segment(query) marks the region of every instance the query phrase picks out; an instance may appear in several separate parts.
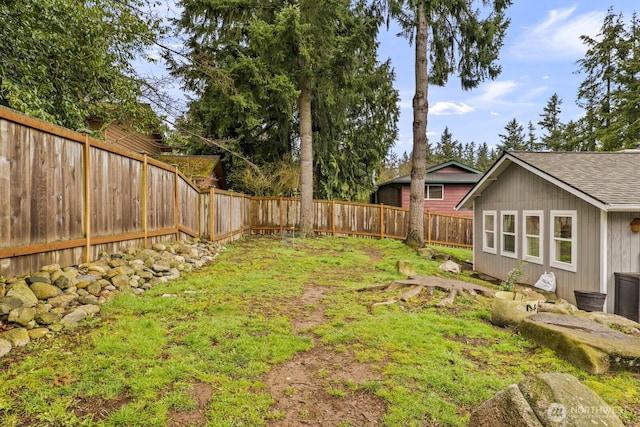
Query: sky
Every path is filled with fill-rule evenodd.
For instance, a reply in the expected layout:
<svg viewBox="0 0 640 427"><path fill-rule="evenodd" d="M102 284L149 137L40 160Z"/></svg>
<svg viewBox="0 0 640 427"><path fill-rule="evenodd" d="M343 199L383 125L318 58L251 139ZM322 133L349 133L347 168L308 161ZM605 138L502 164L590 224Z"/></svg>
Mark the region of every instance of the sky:
<svg viewBox="0 0 640 427"><path fill-rule="evenodd" d="M585 76L575 73L580 69L576 61L584 57L586 48L580 39L581 35L597 36L610 6L615 14L622 13L625 19L630 18L634 10L640 11L635 0L573 0L515 0L506 13L510 20L499 60L503 72L495 79L487 81L471 91L462 90L456 76L452 74L446 87L429 86L429 108L427 134L432 146L438 141L447 126L454 140L464 143L473 142L480 144L485 142L491 147L500 144L499 134L505 134L505 125L514 118L527 130L529 120L538 128L537 123L550 97L556 92L563 102L561 106L561 121L565 123L582 117L582 110L575 104L578 88ZM399 154L412 152L412 98L415 90L414 75L414 52L407 40L395 36L398 30L383 28L380 35L379 59L384 60L390 58L396 73L395 88L399 91L401 112L399 124L399 136L393 151Z"/></svg>
<svg viewBox="0 0 640 427"><path fill-rule="evenodd" d="M452 74L446 87L429 86L429 109L427 131L429 142L434 146L447 126L454 139L464 144L473 141L477 145L485 142L492 148L500 143L499 134L505 134L505 125L514 118L526 129L530 120L536 127L545 106L552 95L556 92L561 100L561 121L565 123L580 118L583 112L576 104L578 87L584 78L579 72L577 61L585 56L586 48L580 39L581 34L597 37L608 9L629 19L635 10L640 11L640 7L634 8L635 0L515 0L506 13L510 21L498 62L503 70L496 79L487 81L469 91L462 90L456 76ZM392 150L399 155L412 152L412 100L415 89L414 60L415 54L407 39L396 36L398 29L392 25L390 29L381 28L379 35L380 44L378 56L381 61L390 59L396 75L394 86L399 92L400 98L399 136ZM171 0L166 0L160 13L175 16L180 13ZM183 99L174 87L173 92L178 100L173 105L179 109L184 107ZM155 75L163 74L161 70L154 70Z"/></svg>

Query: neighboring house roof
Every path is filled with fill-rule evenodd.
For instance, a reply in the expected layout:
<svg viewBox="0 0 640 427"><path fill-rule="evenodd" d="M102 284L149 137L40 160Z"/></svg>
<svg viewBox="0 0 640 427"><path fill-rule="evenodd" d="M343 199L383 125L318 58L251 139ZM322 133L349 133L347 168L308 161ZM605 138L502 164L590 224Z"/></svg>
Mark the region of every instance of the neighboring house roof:
<svg viewBox="0 0 640 427"><path fill-rule="evenodd" d="M475 184L482 176L482 172L470 167L455 161L450 161L436 165L426 169L425 180L425 184ZM379 187L394 184L411 184L411 175L405 175L383 183L379 185ZM439 172L440 170L452 166L460 170L459 172Z"/></svg>
<svg viewBox="0 0 640 427"><path fill-rule="evenodd" d="M223 189L227 188L220 157L216 155L180 155L162 154L156 158L168 164L177 166L179 170L192 180L197 181L212 177L217 181L217 187Z"/></svg>
<svg viewBox="0 0 640 427"><path fill-rule="evenodd" d="M485 188L492 184L509 165L515 164L567 191L579 198L605 211L640 211L640 152L631 150L615 152L505 152L482 178L457 205L455 209L471 209L474 198L479 196Z"/></svg>

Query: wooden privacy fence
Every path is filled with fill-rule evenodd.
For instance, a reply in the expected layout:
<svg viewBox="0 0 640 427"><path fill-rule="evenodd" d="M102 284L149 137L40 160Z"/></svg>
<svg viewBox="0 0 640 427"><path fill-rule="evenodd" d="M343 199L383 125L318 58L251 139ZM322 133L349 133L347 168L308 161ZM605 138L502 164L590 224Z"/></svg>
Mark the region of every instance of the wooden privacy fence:
<svg viewBox="0 0 640 427"><path fill-rule="evenodd" d="M338 236L351 236L404 239L407 233L409 213L408 209L389 206L337 201L314 200L314 231L320 234ZM299 223L299 200L286 198L264 198L252 197L250 208L250 227L253 232L270 233L296 230ZM424 212L424 241L428 244L436 244L472 248L472 217Z"/></svg>
<svg viewBox="0 0 640 427"><path fill-rule="evenodd" d="M111 253L130 246L146 247L158 241L202 237L217 241L227 241L240 237L248 228L248 213L250 198L245 195L216 190L203 193L176 168L142 154L137 154L65 129L34 119L0 107L0 224L0 275L9 276L36 271L44 264L74 265L97 258L101 252Z"/></svg>
<svg viewBox="0 0 640 427"><path fill-rule="evenodd" d="M247 232L270 233L296 229L299 221L299 199L260 198L214 189L202 192L178 169L142 154L137 154L91 138L85 135L49 124L0 107L0 275L7 277L34 272L47 264L74 265L98 258L101 252L112 253L131 246L147 247L157 242L193 237L225 242L237 239ZM316 200L314 210L316 231L322 234L403 239L407 232L408 210L388 206ZM472 245L471 218L425 213L425 242L468 247Z"/></svg>

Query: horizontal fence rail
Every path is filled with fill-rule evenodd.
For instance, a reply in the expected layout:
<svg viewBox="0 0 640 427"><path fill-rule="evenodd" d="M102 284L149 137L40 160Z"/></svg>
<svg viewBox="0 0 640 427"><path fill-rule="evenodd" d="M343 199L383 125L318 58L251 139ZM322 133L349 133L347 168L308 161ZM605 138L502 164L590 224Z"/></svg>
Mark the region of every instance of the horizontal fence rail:
<svg viewBox="0 0 640 427"><path fill-rule="evenodd" d="M137 154L72 131L0 107L0 257L0 275L8 277L30 273L47 264L74 265L96 259L102 252L113 253L132 246L147 247L162 241L184 239L190 237L222 242L232 241L247 233L281 233L294 231L299 227L300 205L299 199L283 198L261 198L215 189L201 191L178 169L142 154ZM314 230L323 235L405 239L408 225L408 210L389 206L336 201L316 200L314 204ZM472 246L472 219L465 217L425 213L425 242L464 247Z"/></svg>
<svg viewBox="0 0 640 427"><path fill-rule="evenodd" d="M409 209L389 206L338 201L314 200L314 232L324 235L403 239L407 236ZM297 230L299 223L299 199L285 198L265 198L251 197L251 231L262 233L278 233ZM424 240L425 244L434 244L472 248L472 217L425 212Z"/></svg>

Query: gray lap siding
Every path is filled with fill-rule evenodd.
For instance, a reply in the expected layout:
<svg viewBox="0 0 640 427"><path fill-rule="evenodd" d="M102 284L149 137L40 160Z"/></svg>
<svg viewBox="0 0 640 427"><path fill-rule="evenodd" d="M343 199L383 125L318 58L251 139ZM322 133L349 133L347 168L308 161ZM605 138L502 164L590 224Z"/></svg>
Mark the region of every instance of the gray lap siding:
<svg viewBox="0 0 640 427"><path fill-rule="evenodd" d="M543 225L541 233L542 265L529 262L523 268L525 275L522 281L532 285L544 271L552 271L556 276L558 296L575 304L573 290L585 290L600 291L601 225L601 211L588 203L523 169L512 164L500 175L498 180L484 190L474 203L474 234L476 238L474 246L474 264L476 270L504 280L508 273L523 256L524 223L523 218L523 211L542 211L542 221ZM574 244L577 248L576 261L576 273L550 266L551 230L551 214L553 210L575 211L577 216ZM504 210L517 212L516 258L506 257L500 254L502 233L501 214ZM482 243L483 235L483 211L496 211L496 254L484 252Z"/></svg>

